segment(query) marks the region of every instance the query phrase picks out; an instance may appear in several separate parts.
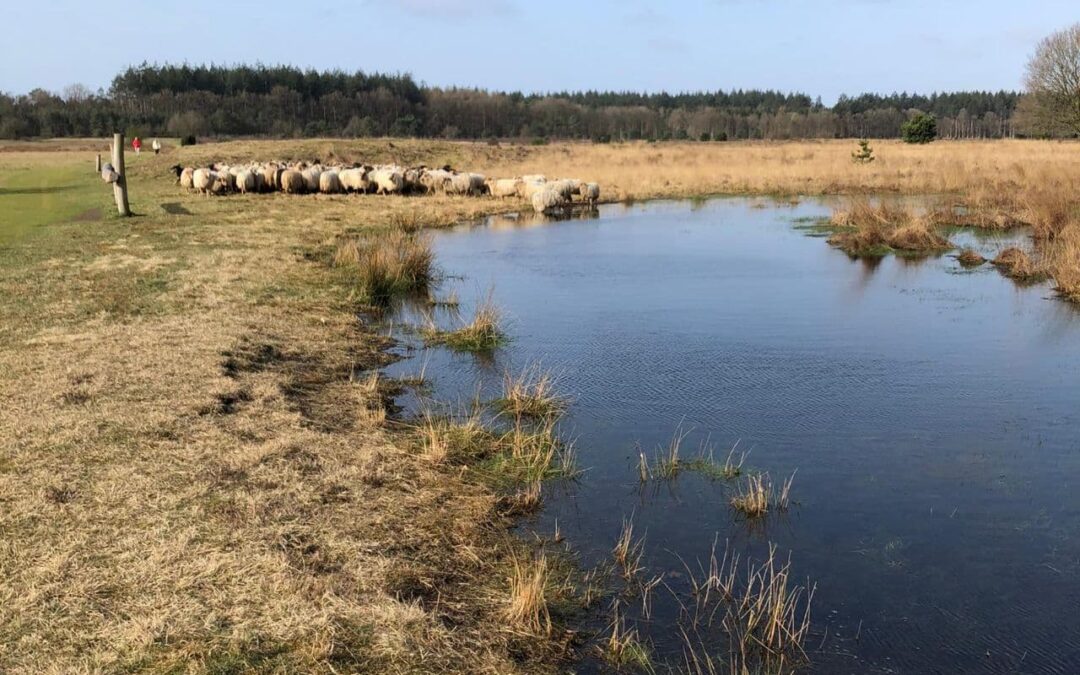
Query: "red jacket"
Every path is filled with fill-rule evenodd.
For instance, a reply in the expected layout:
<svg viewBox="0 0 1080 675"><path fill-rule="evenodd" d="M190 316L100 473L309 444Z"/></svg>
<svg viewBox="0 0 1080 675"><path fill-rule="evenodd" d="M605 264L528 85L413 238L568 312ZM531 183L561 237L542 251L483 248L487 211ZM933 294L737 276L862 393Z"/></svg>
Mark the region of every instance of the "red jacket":
<svg viewBox="0 0 1080 675"><path fill-rule="evenodd" d="M141 147L141 142L140 140L137 136L132 142L132 144L133 148L137 149Z"/></svg>

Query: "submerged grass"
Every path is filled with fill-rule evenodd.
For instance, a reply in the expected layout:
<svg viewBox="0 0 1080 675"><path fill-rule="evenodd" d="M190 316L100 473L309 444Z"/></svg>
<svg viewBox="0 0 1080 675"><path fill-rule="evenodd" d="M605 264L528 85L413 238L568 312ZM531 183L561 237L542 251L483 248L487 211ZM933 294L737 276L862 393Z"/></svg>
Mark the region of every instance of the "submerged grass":
<svg viewBox="0 0 1080 675"><path fill-rule="evenodd" d="M653 462L649 465L643 452L639 451L639 472L642 483L652 477L664 480L675 480L682 472L694 472L713 480L729 480L737 477L741 474L748 453L741 453L735 458L739 443L734 444L723 461L716 461L713 448L707 441L703 442L696 456L686 458L682 457L682 445L689 432L680 429L676 431L671 440L665 445L659 447Z"/></svg>
<svg viewBox="0 0 1080 675"><path fill-rule="evenodd" d="M477 306L472 321L456 329L442 330L431 324L421 332L430 344L441 344L457 351L486 353L490 352L506 343L508 338L502 328L502 313L490 294Z"/></svg>
<svg viewBox="0 0 1080 675"><path fill-rule="evenodd" d="M759 518L763 517L772 510L785 511L790 507L790 492L795 473L777 487L773 484L768 474L749 475L746 481L732 497L730 501L733 508L749 518Z"/></svg>

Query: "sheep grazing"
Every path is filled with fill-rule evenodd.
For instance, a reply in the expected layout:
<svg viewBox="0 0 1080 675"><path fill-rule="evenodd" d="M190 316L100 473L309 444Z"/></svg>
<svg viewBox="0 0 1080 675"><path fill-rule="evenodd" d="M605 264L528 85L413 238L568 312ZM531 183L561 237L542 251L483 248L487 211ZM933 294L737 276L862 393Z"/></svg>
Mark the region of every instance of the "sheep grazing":
<svg viewBox="0 0 1080 675"><path fill-rule="evenodd" d="M399 194L403 191L404 183L403 175L400 171L390 168L376 168L370 174L370 179L376 188L376 193L381 195L388 194Z"/></svg>
<svg viewBox="0 0 1080 675"><path fill-rule="evenodd" d="M342 184L340 180L338 171L323 171L319 178L319 192L327 194L335 194L343 191Z"/></svg>
<svg viewBox="0 0 1080 675"><path fill-rule="evenodd" d="M519 191L524 182L522 179L516 178L511 179L494 179L487 181L488 192L493 196L502 198L509 197L515 197L519 195Z"/></svg>
<svg viewBox="0 0 1080 675"><path fill-rule="evenodd" d="M280 179L280 190L289 194L302 194L305 189L305 181L301 172L294 169L289 169L282 172Z"/></svg>
<svg viewBox="0 0 1080 675"><path fill-rule="evenodd" d="M538 192L545 190L547 186L546 181L538 180L535 179L527 180L523 178L522 182L519 186L519 196L529 200Z"/></svg>
<svg viewBox="0 0 1080 675"><path fill-rule="evenodd" d="M243 194L249 193L257 191L257 186L256 175L254 172L244 169L235 174L236 189Z"/></svg>
<svg viewBox="0 0 1080 675"><path fill-rule="evenodd" d="M535 211L539 213L547 213L561 207L566 207L569 203L569 199L561 192L555 189L546 188L534 192L531 198L531 202Z"/></svg>
<svg viewBox="0 0 1080 675"><path fill-rule="evenodd" d="M591 182L582 184L579 191L583 201L587 202L591 206L595 206L600 196L600 188L599 183Z"/></svg>
<svg viewBox="0 0 1080 675"><path fill-rule="evenodd" d="M567 179L563 179L548 183L547 188L557 192L566 200L571 200L573 195L577 194L580 181L576 181Z"/></svg>
<svg viewBox="0 0 1080 675"><path fill-rule="evenodd" d="M448 194L469 195L476 195L483 194L486 189L485 177L483 175L474 173L459 173L451 175L445 189Z"/></svg>

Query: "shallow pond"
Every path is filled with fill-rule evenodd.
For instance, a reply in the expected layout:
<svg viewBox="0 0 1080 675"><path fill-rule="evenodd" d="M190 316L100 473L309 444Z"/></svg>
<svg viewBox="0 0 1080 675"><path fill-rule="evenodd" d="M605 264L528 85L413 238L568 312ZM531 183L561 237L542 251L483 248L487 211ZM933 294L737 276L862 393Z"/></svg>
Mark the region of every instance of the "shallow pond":
<svg viewBox="0 0 1080 675"><path fill-rule="evenodd" d="M574 484L546 489L545 510L524 527L549 534L557 523L586 566L609 557L625 516L645 538L645 562L676 592L716 540L747 556L761 556L771 541L785 559L790 551L794 578L816 582L810 641L811 673L1080 672L1080 499L1074 491L1080 468L1080 314L1052 297L1047 286L1019 287L988 266L965 272L952 257L853 261L796 224L829 213L827 204L806 201L792 208L748 199L604 207L597 219L545 222L501 218L434 234L439 265L450 275L439 294L457 289L465 316L493 284L495 301L507 311L512 341L489 360L439 349L417 351L387 370L393 376L425 371L439 400L467 400L477 391L497 396L504 372L538 361L559 375L561 388L574 398L564 426L575 439L582 477ZM636 466L639 445L650 456L679 429L688 433L683 452L690 456L707 437L721 458L733 444L750 453L746 465L782 478L795 472L792 509L751 526L728 506L733 484L691 473L641 486ZM631 617L661 657L679 658L678 602L664 588L656 593L651 619ZM1011 240L955 232L951 239L991 255Z"/></svg>

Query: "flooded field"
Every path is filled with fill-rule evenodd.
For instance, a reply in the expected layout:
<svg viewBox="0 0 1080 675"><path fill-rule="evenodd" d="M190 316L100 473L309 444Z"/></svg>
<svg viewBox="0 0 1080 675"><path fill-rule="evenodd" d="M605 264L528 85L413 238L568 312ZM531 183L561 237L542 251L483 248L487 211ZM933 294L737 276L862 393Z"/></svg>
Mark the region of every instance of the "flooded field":
<svg viewBox="0 0 1080 675"><path fill-rule="evenodd" d="M852 260L801 225L830 212L823 202L784 207L750 199L602 207L599 219L529 223L506 217L434 234L438 262L448 276L438 294L457 293L464 317L490 291L507 314L510 343L487 358L423 346L419 338L404 336L414 347L387 374L407 377L423 370L440 402L496 397L506 373L539 362L558 376L560 389L574 399L562 427L576 442L580 479L546 488L544 511L523 528L545 534L557 527L587 567L608 560L626 518L644 540L643 562L650 576L664 573L648 613L628 598L623 613L652 646L657 662L682 660L681 609L690 590L689 576L716 546L759 561L775 543L778 558L790 557L793 582L814 585L808 671L824 673L1080 672L1080 537L1080 502L1074 489L1080 466L1080 315L1042 285L1018 286L988 265L965 271L954 258ZM682 453L691 458L707 443L718 460L747 453L743 476L730 481L687 470L672 480L639 480L639 452L651 459L678 433L683 433ZM750 469L767 472L778 482L794 474L791 508L752 522L738 515L728 503ZM1025 237L953 232L952 241L988 256ZM419 325L424 318L404 307L395 323ZM727 647L702 633L707 648L722 657ZM411 396L400 401L408 415L424 404ZM455 320L444 307L433 316L442 325Z"/></svg>

